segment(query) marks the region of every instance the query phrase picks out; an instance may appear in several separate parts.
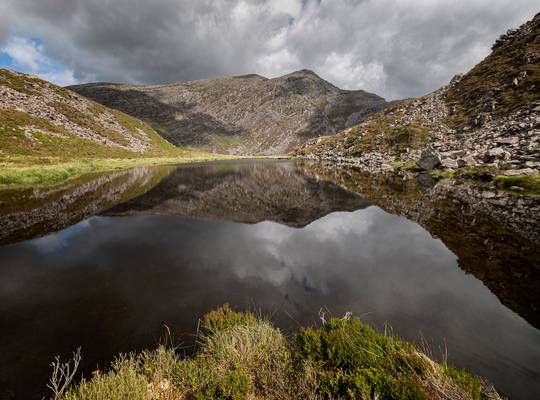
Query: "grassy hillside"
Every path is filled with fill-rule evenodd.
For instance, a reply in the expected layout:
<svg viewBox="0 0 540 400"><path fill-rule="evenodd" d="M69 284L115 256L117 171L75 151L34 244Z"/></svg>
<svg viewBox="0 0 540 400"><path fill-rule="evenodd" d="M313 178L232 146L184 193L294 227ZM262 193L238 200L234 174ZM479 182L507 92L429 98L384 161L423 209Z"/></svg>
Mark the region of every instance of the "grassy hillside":
<svg viewBox="0 0 540 400"><path fill-rule="evenodd" d="M0 186L53 184L82 173L128 168L134 166L161 163L172 163L221 158L223 157L184 147L177 147L164 140L153 128L141 121L116 110L110 109L71 91L34 77L0 68L0 178Z"/></svg>
<svg viewBox="0 0 540 400"><path fill-rule="evenodd" d="M72 400L125 399L137 400L166 399L356 399L496 399L500 398L493 388L467 372L433 361L412 344L403 341L387 332L379 333L355 318L332 319L319 328L302 328L289 340L267 320L256 318L252 313L237 313L225 306L206 315L203 320L199 351L191 358L180 357L173 349L161 347L154 351L119 356L107 371L95 371L92 378L57 394L56 399Z"/></svg>
<svg viewBox="0 0 540 400"><path fill-rule="evenodd" d="M110 109L74 93L37 78L0 68L0 157L13 156L50 156L67 159L82 158L97 158L174 155L176 148L162 138L150 127L141 121L115 110Z"/></svg>
<svg viewBox="0 0 540 400"><path fill-rule="evenodd" d="M530 175L540 172L540 13L518 29L509 31L495 42L492 53L465 75L455 77L448 85L422 97L397 101L390 104L383 111L373 115L363 122L332 136L321 137L310 141L295 151L300 156L331 159L346 159L372 169L390 169L398 164L414 166L428 147L434 161L432 166L443 169L457 169L465 167L483 167L494 170L517 170Z"/></svg>
<svg viewBox="0 0 540 400"><path fill-rule="evenodd" d="M448 91L447 98L448 103L454 110L455 117L452 122L456 124L474 123L474 118L482 113L488 113L494 116L503 116L520 108L527 106L540 98L540 14L537 14L530 22L519 29L509 31L498 40L492 47L492 53L477 65L460 80L459 84L454 86Z"/></svg>

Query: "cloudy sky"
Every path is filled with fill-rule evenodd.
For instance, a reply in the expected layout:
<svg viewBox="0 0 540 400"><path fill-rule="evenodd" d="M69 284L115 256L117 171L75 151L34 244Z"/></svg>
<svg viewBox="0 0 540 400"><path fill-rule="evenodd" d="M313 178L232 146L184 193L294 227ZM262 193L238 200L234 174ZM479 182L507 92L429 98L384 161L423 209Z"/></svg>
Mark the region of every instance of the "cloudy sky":
<svg viewBox="0 0 540 400"><path fill-rule="evenodd" d="M256 73L272 77L305 68L313 70L324 78L343 88L373 91L389 99L401 98L424 94L448 82L454 74L466 71L488 54L493 41L508 28L518 26L540 11L538 0L321 0L29 0L0 0L0 66L33 73L61 85L94 81L112 81L136 83L156 83L205 78L214 76Z"/></svg>

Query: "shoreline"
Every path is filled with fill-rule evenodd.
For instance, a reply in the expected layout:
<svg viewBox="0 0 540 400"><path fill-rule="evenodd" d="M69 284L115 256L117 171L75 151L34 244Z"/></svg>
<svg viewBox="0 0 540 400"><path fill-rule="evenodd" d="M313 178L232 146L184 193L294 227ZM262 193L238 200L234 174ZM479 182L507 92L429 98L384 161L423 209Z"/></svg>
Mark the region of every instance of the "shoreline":
<svg viewBox="0 0 540 400"><path fill-rule="evenodd" d="M116 171L146 166L188 164L218 161L233 161L263 159L288 159L288 156L246 156L203 153L196 155L190 155L126 158L94 158L73 160L48 157L0 157L0 190L28 188L29 186L44 187L50 187L90 173Z"/></svg>

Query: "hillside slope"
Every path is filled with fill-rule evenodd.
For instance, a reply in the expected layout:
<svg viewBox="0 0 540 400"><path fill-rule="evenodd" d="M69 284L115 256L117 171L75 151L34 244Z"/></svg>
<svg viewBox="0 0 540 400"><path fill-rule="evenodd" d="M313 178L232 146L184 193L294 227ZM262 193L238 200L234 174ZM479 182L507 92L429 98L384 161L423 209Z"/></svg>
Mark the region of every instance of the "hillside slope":
<svg viewBox="0 0 540 400"><path fill-rule="evenodd" d="M59 87L35 77L0 68L0 157L25 156L54 157L72 159L77 158L146 156L172 154L175 150L174 146L164 140L148 125L119 111L110 109L83 97L73 92Z"/></svg>
<svg viewBox="0 0 540 400"><path fill-rule="evenodd" d="M105 105L142 119L154 127L161 135L174 144L202 147L214 151L236 154L283 154L297 147L310 138L322 135L331 135L344 128L355 125L384 106L386 102L381 97L361 90L355 91L341 90L310 71L302 70L278 78L270 79L257 75L218 78L161 85L146 86L100 83L72 86L70 89Z"/></svg>
<svg viewBox="0 0 540 400"><path fill-rule="evenodd" d="M513 170L507 174L533 174L540 169L540 13L518 29L509 31L499 39L493 47L492 53L465 75L454 77L449 85L423 97L394 102L382 112L375 114L364 122L330 137L323 137L307 142L296 153L311 158L336 159L356 163L370 169L390 169L394 166L415 164L424 169L440 168L481 167Z"/></svg>

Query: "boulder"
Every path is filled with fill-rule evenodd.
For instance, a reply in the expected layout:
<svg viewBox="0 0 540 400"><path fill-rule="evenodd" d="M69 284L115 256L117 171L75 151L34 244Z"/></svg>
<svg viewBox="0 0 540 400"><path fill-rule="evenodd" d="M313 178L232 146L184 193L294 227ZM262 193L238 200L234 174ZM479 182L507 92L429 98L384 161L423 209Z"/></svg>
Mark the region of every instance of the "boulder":
<svg viewBox="0 0 540 400"><path fill-rule="evenodd" d="M517 137L507 137L509 138L505 138L497 139L497 143L500 144L504 144L511 145L519 143L519 138Z"/></svg>
<svg viewBox="0 0 540 400"><path fill-rule="evenodd" d="M428 147L421 152L420 157L416 163L419 167L427 171L429 171L441 165L441 159L439 153L433 149Z"/></svg>
<svg viewBox="0 0 540 400"><path fill-rule="evenodd" d="M452 169L458 168L458 161L453 159L447 158L441 160L441 165L445 168L454 168Z"/></svg>
<svg viewBox="0 0 540 400"><path fill-rule="evenodd" d="M504 150L504 149L500 147L496 147L491 149L484 153L483 157L483 161L488 163L498 159L507 159L510 157L510 153Z"/></svg>
<svg viewBox="0 0 540 400"><path fill-rule="evenodd" d="M468 156L467 156L457 160L460 167L464 166L468 166L470 167L479 165L478 164L478 163L474 157L470 155Z"/></svg>

